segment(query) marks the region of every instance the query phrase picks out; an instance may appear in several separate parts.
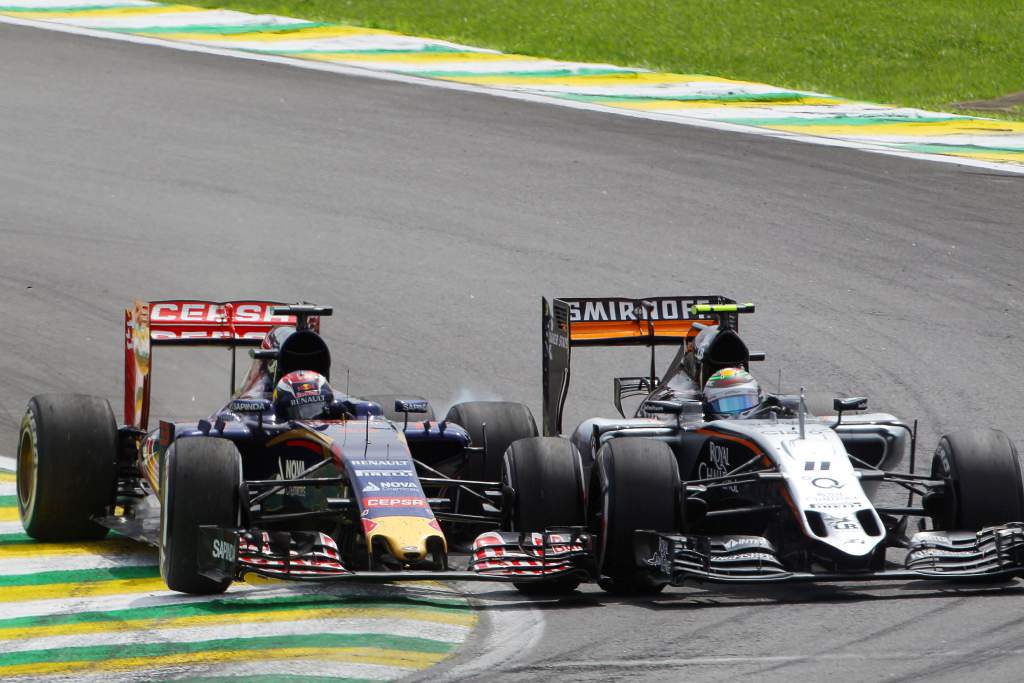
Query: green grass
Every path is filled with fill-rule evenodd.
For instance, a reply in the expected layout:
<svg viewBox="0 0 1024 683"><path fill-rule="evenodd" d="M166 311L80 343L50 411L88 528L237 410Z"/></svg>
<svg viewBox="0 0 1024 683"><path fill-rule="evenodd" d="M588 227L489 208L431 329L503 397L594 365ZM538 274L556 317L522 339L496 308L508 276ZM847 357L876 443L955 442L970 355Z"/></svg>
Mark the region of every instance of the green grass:
<svg viewBox="0 0 1024 683"><path fill-rule="evenodd" d="M286 15L314 20L354 24L452 40L512 52L571 60L604 62L684 73L705 73L827 93L854 99L946 110L955 102L988 99L1024 89L1024 0L426 0L195 0L192 4Z"/></svg>

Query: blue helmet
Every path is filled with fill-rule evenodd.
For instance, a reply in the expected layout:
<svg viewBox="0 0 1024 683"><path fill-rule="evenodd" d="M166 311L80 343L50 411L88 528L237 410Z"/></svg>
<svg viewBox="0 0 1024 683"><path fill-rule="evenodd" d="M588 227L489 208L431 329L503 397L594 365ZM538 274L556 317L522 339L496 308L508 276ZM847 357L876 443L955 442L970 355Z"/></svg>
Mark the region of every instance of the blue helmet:
<svg viewBox="0 0 1024 683"><path fill-rule="evenodd" d="M710 417L717 418L735 417L761 403L763 396L760 386L748 372L740 368L726 368L716 371L708 380L703 391L706 410Z"/></svg>

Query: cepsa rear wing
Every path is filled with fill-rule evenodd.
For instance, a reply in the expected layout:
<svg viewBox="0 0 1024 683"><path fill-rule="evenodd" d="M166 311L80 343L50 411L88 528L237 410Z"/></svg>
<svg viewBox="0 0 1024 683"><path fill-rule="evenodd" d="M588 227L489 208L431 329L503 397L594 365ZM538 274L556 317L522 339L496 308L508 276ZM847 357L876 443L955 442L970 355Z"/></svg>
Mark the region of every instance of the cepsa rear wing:
<svg viewBox="0 0 1024 683"><path fill-rule="evenodd" d="M229 347L261 345L267 333L277 326L295 324L296 316L274 314L274 308L288 304L269 301L243 301L217 302L194 300L172 300L145 302L136 300L133 307L125 309L125 380L124 407L125 425L145 430L148 425L150 398L151 350L152 346L204 346L209 345ZM311 329L319 331L319 318L314 316L307 321Z"/></svg>
<svg viewBox="0 0 1024 683"><path fill-rule="evenodd" d="M569 387L571 349L575 347L647 346L652 348L652 377L655 346L682 344L698 334L700 327L693 324L699 322L706 326L725 322L734 330L738 329L738 313L743 312L734 300L718 295L651 297L635 299L617 297L605 298L570 298L542 299L543 391L543 428L545 436L561 434L563 408ZM694 313L691 308L698 305L709 305L718 309L707 313Z"/></svg>

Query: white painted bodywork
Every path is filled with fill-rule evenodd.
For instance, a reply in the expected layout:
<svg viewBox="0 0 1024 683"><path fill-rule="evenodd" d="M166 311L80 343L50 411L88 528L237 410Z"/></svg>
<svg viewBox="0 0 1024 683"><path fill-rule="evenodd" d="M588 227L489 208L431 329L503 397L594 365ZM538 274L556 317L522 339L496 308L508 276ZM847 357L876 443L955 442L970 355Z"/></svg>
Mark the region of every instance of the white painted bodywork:
<svg viewBox="0 0 1024 683"><path fill-rule="evenodd" d="M807 420L803 439L797 420L760 420L738 421L717 421L709 425L727 433L731 432L757 444L779 469L802 528L808 536L851 556L867 556L885 538L884 533L874 536L868 535L856 517L856 512L868 509L881 531L884 527L862 487L859 478L839 437L831 428L814 420ZM805 510L821 514L829 533L823 537L815 534L806 519Z"/></svg>

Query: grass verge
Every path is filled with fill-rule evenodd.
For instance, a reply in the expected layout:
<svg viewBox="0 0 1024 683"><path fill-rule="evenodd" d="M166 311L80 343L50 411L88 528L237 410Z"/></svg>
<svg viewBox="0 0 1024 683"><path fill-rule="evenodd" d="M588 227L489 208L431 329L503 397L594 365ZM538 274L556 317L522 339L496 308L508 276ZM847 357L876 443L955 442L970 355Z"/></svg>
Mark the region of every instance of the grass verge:
<svg viewBox="0 0 1024 683"><path fill-rule="evenodd" d="M729 0L434 0L191 0L193 4L390 29L524 54L571 60L603 62L681 73L703 73L828 93L853 99L948 110L957 102L989 99L1024 90L1024 2L1017 0ZM1024 119L1024 111L1005 115Z"/></svg>

